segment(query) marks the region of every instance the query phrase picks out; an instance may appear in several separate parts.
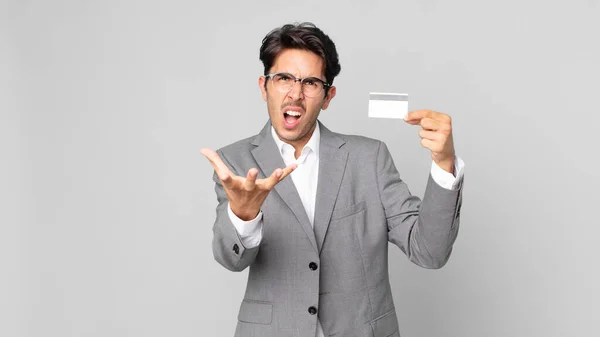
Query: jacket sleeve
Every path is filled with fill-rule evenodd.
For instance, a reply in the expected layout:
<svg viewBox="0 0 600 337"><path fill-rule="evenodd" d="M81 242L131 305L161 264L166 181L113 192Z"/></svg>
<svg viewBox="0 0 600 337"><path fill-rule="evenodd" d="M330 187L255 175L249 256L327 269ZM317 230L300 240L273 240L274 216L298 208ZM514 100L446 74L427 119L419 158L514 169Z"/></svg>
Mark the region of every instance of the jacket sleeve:
<svg viewBox="0 0 600 337"><path fill-rule="evenodd" d="M215 172L213 178L215 185L215 191L217 195L218 204L216 210L216 217L213 229L213 234L212 249L215 260L227 269L233 271L242 271L253 262L259 250L260 245L252 248L246 248L243 244L240 236L230 218L228 212L228 200L224 188ZM233 169L228 163L222 152L217 151L224 163L235 173Z"/></svg>
<svg viewBox="0 0 600 337"><path fill-rule="evenodd" d="M458 233L460 209L462 202L462 182L457 190L449 190L440 186L435 182L430 173L423 200L411 194L406 184L401 180L388 149L385 143L381 142L379 147L376 161L378 186L386 217L388 230L388 240L399 247L406 254L410 261L424 268L435 269L443 267L449 258Z"/></svg>

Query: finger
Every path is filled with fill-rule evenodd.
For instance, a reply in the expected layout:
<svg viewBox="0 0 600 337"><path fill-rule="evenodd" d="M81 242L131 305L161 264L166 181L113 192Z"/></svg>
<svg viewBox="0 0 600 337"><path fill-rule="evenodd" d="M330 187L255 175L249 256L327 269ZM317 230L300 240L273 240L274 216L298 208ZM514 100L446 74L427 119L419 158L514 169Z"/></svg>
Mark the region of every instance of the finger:
<svg viewBox="0 0 600 337"><path fill-rule="evenodd" d="M423 119L422 119L420 124L423 128L423 129L435 131L439 133L448 135L452 133L452 128L451 124L441 121L429 118L425 118Z"/></svg>
<svg viewBox="0 0 600 337"><path fill-rule="evenodd" d="M427 130L436 131L440 130L442 127L442 123L434 119L428 117L426 118L421 119L420 124L421 125L423 129Z"/></svg>
<svg viewBox="0 0 600 337"><path fill-rule="evenodd" d="M413 125L419 125L421 120L422 119L413 119L411 120L405 120L406 123Z"/></svg>
<svg viewBox="0 0 600 337"><path fill-rule="evenodd" d="M422 139L421 142L421 144L423 147L433 151L432 148L435 142L429 139Z"/></svg>
<svg viewBox="0 0 600 337"><path fill-rule="evenodd" d="M422 139L421 141L421 145L425 148L426 148L435 153L441 152L442 151L442 147L440 143L440 142L428 139Z"/></svg>
<svg viewBox="0 0 600 337"><path fill-rule="evenodd" d="M421 119L432 116L433 111L424 109L422 110L417 110L409 112L406 117L405 120L407 123L415 125L419 123Z"/></svg>
<svg viewBox="0 0 600 337"><path fill-rule="evenodd" d="M423 139L427 139L435 141L441 141L443 136L443 135L438 132L434 131L424 130L426 129L421 129L419 132L419 136Z"/></svg>
<svg viewBox="0 0 600 337"><path fill-rule="evenodd" d="M259 186L263 189L268 190L272 190L274 186L278 183L283 171L283 170L279 168L275 170L274 170L270 177L257 181L257 186Z"/></svg>
<svg viewBox="0 0 600 337"><path fill-rule="evenodd" d="M281 181L293 171L297 168L297 164L292 164L283 169L278 168L273 172L271 176L267 178L260 181L260 186L267 190L272 190L275 185ZM259 183L257 180L257 186Z"/></svg>
<svg viewBox="0 0 600 337"><path fill-rule="evenodd" d="M204 148L200 150L201 154L205 156L210 162L218 176L220 180L224 182L229 181L232 175L228 167L222 161L217 153L210 149Z"/></svg>
<svg viewBox="0 0 600 337"><path fill-rule="evenodd" d="M296 169L299 166L296 164L292 164L283 169L276 169L271 176L263 180L261 186L266 189L268 190L272 190L274 186L281 181Z"/></svg>
<svg viewBox="0 0 600 337"><path fill-rule="evenodd" d="M422 110L416 110L408 113L405 121L409 123L414 125L418 123L418 121L424 118L430 118L444 123L451 124L451 118L449 115L439 112L431 110L424 109Z"/></svg>
<svg viewBox="0 0 600 337"><path fill-rule="evenodd" d="M248 172L245 180L243 186L245 189L249 191L254 190L256 184L256 180L258 175L258 169L254 168L253 168L248 171Z"/></svg>
<svg viewBox="0 0 600 337"><path fill-rule="evenodd" d="M281 181L290 174L296 169L298 165L296 164L292 164L284 168L282 173L278 180L279 181Z"/></svg>

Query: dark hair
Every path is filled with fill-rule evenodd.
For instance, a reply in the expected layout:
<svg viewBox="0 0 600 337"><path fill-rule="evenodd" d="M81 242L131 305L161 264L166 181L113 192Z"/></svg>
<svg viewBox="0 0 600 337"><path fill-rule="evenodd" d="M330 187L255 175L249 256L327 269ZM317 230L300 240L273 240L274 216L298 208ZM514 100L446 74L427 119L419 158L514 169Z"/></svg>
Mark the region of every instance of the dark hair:
<svg viewBox="0 0 600 337"><path fill-rule="evenodd" d="M324 69L326 80L329 84L333 84L334 78L339 74L341 69L335 45L331 39L325 33L310 22L287 24L271 31L263 39L259 57L264 66L264 75L267 75L279 53L285 49L298 49L311 51L321 57L324 61Z"/></svg>

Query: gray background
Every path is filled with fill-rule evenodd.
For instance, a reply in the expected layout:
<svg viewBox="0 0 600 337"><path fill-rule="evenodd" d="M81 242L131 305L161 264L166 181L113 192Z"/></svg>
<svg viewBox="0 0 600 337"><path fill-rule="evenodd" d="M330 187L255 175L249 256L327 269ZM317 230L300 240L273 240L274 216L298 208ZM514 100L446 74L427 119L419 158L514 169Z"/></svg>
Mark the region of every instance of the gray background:
<svg viewBox="0 0 600 337"><path fill-rule="evenodd" d="M430 108L453 116L457 154L467 162L462 225L452 258L442 270L430 271L411 265L397 247L390 248L392 285L403 336L599 336L598 211L598 93L600 89L600 6L597 1L421 1L222 1L35 1L2 1L0 7L1 214L0 257L0 336L232 336L247 274L228 272L214 261L210 247L216 202L210 164L198 153L201 147L217 148L258 132L268 116L256 82L263 69L257 55L262 38L270 29L291 21L314 21L337 43L343 71L335 81L339 93L320 120L334 131L375 137L387 142L403 178L415 194L422 195L431 163L428 151L420 147L417 128L399 121L367 119L368 91L409 92L409 109Z"/></svg>

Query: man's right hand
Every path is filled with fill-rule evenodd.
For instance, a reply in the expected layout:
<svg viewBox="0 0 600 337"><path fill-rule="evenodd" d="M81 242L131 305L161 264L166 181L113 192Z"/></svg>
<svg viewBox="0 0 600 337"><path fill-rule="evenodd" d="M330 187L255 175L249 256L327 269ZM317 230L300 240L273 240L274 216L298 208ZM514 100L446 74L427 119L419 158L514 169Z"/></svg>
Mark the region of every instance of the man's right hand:
<svg viewBox="0 0 600 337"><path fill-rule="evenodd" d="M293 164L283 169L279 168L274 171L270 176L264 179L257 179L258 169L254 168L250 169L245 177L238 176L232 173L215 151L204 148L200 152L209 160L222 184L228 198L231 209L236 216L245 221L254 219L259 213L264 201L274 186L290 174L298 165Z"/></svg>

